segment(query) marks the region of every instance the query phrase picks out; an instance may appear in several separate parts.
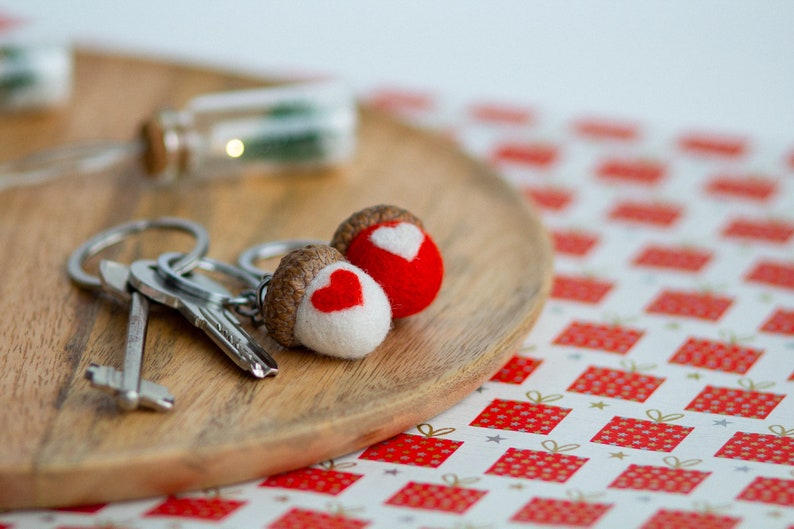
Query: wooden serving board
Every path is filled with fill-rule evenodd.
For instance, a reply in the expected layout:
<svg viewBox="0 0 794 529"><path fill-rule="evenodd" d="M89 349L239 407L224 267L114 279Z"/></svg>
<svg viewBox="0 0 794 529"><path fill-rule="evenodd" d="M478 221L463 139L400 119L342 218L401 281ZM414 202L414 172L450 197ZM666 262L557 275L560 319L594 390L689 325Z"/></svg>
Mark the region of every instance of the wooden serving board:
<svg viewBox="0 0 794 529"><path fill-rule="evenodd" d="M162 187L146 181L136 164L95 175L74 174L34 187L0 191L0 293L0 508L96 503L222 485L294 469L346 454L404 431L455 404L493 375L511 356L536 319L550 286L551 250L538 217L492 171L461 153L445 138L408 127L374 111L362 109L359 147L353 163L343 170L265 178L255 175ZM154 310L150 320L143 377L167 386L178 400L172 413L120 412L112 398L90 387L83 374L91 361L121 367L128 308L109 299L77 288L68 280L64 265L70 252L87 238L111 226L134 219L175 216L201 221L211 234L210 256L233 263L242 249L264 241L297 237L329 240L338 223L354 211L379 202L400 205L420 216L445 257L446 277L439 297L426 312L397 322L382 347L362 361L350 362L277 347L259 328L250 330L275 356L282 372L275 378L257 380L240 371L202 334L169 309ZM75 92L69 108L54 112L0 118L0 161L78 140L131 138L141 121L163 106L178 107L197 94L261 85L261 80L152 61L81 52L77 55ZM190 247L188 237L158 232L145 234L103 254L126 261Z"/></svg>

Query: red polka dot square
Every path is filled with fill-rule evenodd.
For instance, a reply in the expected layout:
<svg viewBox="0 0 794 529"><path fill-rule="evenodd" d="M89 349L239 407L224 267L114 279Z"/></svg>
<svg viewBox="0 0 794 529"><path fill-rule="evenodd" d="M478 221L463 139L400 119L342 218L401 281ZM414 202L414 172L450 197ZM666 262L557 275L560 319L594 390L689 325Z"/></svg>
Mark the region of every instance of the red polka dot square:
<svg viewBox="0 0 794 529"><path fill-rule="evenodd" d="M758 476L737 496L737 499L752 502L757 502L780 505L786 507L790 507L794 506L794 480L790 479L763 477Z"/></svg>
<svg viewBox="0 0 794 529"><path fill-rule="evenodd" d="M559 526L583 528L591 527L607 512L612 508L612 504L562 500L557 499L536 497L531 500L509 519L514 522L525 523L534 523L546 526Z"/></svg>
<svg viewBox="0 0 794 529"><path fill-rule="evenodd" d="M741 374L746 373L763 354L763 350L740 345L736 343L715 341L713 340L690 337L675 353L670 359L670 363L678 364L718 371Z"/></svg>
<svg viewBox="0 0 794 529"><path fill-rule="evenodd" d="M486 474L552 482L564 483L569 479L587 462L588 458L579 457L561 452L558 446L556 450L544 451L510 448L487 470Z"/></svg>
<svg viewBox="0 0 794 529"><path fill-rule="evenodd" d="M500 382L510 384L522 384L542 362L542 360L519 356L513 356L490 380L494 382Z"/></svg>
<svg viewBox="0 0 794 529"><path fill-rule="evenodd" d="M787 310L778 308L762 325L760 330L767 333L790 335L794 335L794 310Z"/></svg>
<svg viewBox="0 0 794 529"><path fill-rule="evenodd" d="M557 275L554 279L551 296L553 298L592 304L598 304L611 291L614 285L610 282L589 277L579 277L563 275Z"/></svg>

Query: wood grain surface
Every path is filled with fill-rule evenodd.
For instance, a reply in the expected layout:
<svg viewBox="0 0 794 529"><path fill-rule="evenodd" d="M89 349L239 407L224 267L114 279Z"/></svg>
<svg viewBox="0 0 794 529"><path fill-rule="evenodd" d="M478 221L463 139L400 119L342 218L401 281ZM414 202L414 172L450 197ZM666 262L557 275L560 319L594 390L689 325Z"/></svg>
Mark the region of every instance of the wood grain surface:
<svg viewBox="0 0 794 529"><path fill-rule="evenodd" d="M71 174L46 184L0 191L0 310L0 509L103 502L228 484L301 467L354 451L408 429L455 404L491 377L515 351L537 317L550 285L551 249L538 218L511 189L487 168L462 154L446 139L399 123L370 109L362 109L358 152L348 168L314 174L288 174L265 178L253 173L204 182L188 181L169 187L153 185L133 162L97 175ZM121 367L128 307L71 285L64 268L69 253L87 238L115 224L141 218L178 216L202 222L211 234L211 257L232 262L244 248L263 241L297 237L329 240L338 223L354 211L381 202L407 207L422 219L446 258L446 277L439 297L425 313L398 321L384 343L374 354L358 362L329 359L305 351L280 349L260 328L249 330L277 358L281 371L277 377L258 381L239 370L201 333L168 308L152 309L142 376L167 386L178 400L172 413L120 412L111 397L90 387L83 374L91 361ZM141 121L161 106L179 106L197 94L259 85L263 80L140 59L83 52L77 56L75 92L69 107L55 112L0 117L0 161L74 141L131 138ZM154 232L141 235L102 254L126 261L190 247L186 235Z"/></svg>

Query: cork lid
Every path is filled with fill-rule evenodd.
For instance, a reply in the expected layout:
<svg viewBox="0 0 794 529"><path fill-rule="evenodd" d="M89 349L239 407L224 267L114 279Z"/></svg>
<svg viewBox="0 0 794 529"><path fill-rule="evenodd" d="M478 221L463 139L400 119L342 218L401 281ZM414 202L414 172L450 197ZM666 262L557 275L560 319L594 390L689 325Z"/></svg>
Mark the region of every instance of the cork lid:
<svg viewBox="0 0 794 529"><path fill-rule="evenodd" d="M143 145L143 152L141 156L141 161L147 174L158 179L168 179L175 178L187 169L188 155L184 139L184 132L178 112L166 109L157 113L155 117L143 123L139 131L139 138Z"/></svg>
<svg viewBox="0 0 794 529"><path fill-rule="evenodd" d="M162 125L156 120L150 120L143 123L140 128L140 137L144 146L144 151L141 158L146 173L150 175L156 175L165 171L168 161L168 153L165 144L165 135Z"/></svg>

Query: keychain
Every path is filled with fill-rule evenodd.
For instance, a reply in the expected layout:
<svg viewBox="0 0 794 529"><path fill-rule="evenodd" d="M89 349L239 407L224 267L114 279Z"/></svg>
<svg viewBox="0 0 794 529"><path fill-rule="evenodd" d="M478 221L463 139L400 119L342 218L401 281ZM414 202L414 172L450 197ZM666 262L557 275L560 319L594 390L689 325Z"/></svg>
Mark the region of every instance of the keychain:
<svg viewBox="0 0 794 529"><path fill-rule="evenodd" d="M0 164L0 188L31 185L59 177L71 171L82 173L96 172L135 158L141 162L147 174L156 181L169 183L185 177L206 178L226 176L243 166L252 166L265 174L288 169L319 168L337 165L347 160L354 152L357 117L355 102L351 92L338 82L318 82L202 95L190 100L182 110L162 110L144 123L138 138L129 142L99 141L65 146L35 154L23 159Z"/></svg>
<svg viewBox="0 0 794 529"><path fill-rule="evenodd" d="M191 323L202 330L240 368L260 379L278 374L278 365L271 355L244 329L236 315L244 316L265 327L269 336L286 348L303 347L324 355L349 360L361 359L377 349L390 331L393 317L403 318L425 309L438 294L443 276L443 263L439 250L416 216L398 207L382 205L356 212L339 225L330 245L308 240L272 241L243 251L236 266L206 257L209 241L205 228L184 219L165 218L124 223L96 235L78 247L70 257L66 266L71 279L80 287L104 292L130 304L123 370L92 364L86 374L93 386L114 394L121 409L130 410L142 406L164 411L173 408L174 398L165 387L141 378L141 373L150 301L176 309ZM174 229L189 233L197 240L189 253L167 252L154 259L140 259L128 265L108 260L100 261L98 277L84 271L86 261L131 235L152 229ZM258 269L253 261L283 256L273 273ZM209 272L242 286L237 294L200 271Z"/></svg>
<svg viewBox="0 0 794 529"><path fill-rule="evenodd" d="M276 362L245 330L229 308L236 299L224 286L204 275L191 273L199 269L216 272L242 284L248 289L256 287L259 280L241 269L206 257L209 239L205 229L197 223L181 219L163 218L125 223L101 232L78 247L71 255L67 263L67 270L72 281L80 287L96 291L102 291L130 304L126 343L122 370L91 363L85 375L94 387L108 392L115 396L120 408L130 411L141 406L161 411L168 411L173 407L175 399L166 387L141 378L150 301L177 309L191 323L205 332L237 366L258 378L277 375L278 369ZM186 254L168 253L161 255L160 261L167 264L168 271L180 280L177 284L170 283L167 276L161 273L155 260L138 260L129 265L107 260L100 261L99 276L94 276L85 271L84 266L87 261L105 249L121 242L131 235L153 229L171 229L185 232L196 238L194 248ZM190 290L179 287L186 282L192 286Z"/></svg>

